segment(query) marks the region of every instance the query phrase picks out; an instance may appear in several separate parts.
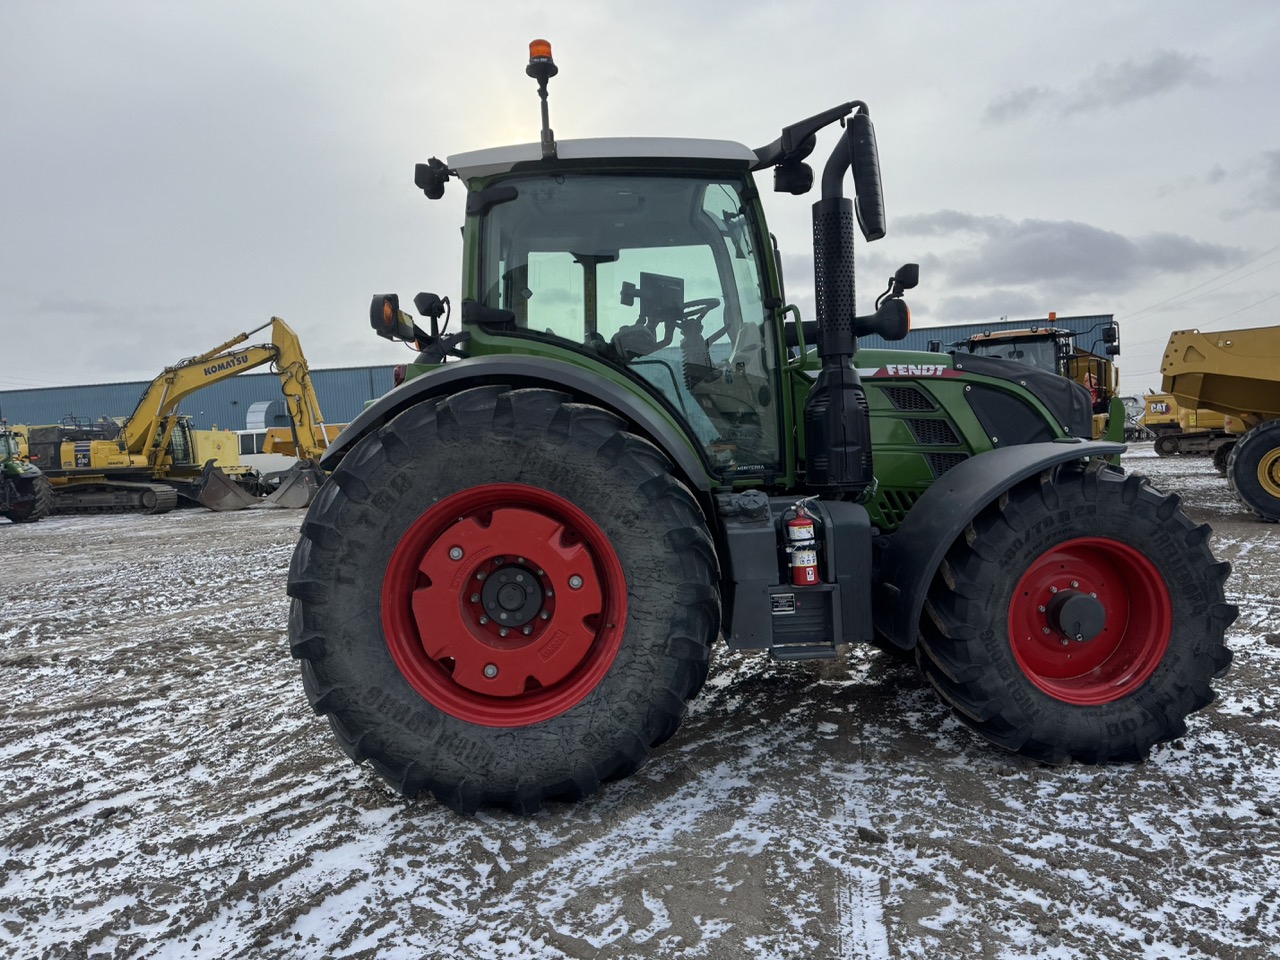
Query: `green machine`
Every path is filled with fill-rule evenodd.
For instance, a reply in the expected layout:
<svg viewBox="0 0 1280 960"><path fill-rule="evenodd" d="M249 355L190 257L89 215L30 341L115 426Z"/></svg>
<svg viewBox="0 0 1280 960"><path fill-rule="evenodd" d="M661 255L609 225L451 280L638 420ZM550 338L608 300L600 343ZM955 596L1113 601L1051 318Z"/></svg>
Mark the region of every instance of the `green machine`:
<svg viewBox="0 0 1280 960"><path fill-rule="evenodd" d="M51 485L40 469L25 457L19 435L4 421L0 419L0 516L16 523L35 522L49 515L52 509L53 497Z"/></svg>
<svg viewBox="0 0 1280 960"><path fill-rule="evenodd" d="M558 72L547 43L534 42L528 67L543 102L540 142L465 153L417 165L415 184L434 200L455 180L466 195L459 325L450 333L450 299L418 293L415 321L392 295L374 297L370 320L377 333L420 350L396 386L343 430L321 462L333 477L310 507L289 572L290 640L312 708L328 718L343 749L410 797L427 791L460 812L491 803L531 811L550 798L580 798L635 770L672 734L707 676L712 645L767 650L780 661L832 657L846 644L869 643L913 658L943 700L971 728L1001 747L1045 762L1131 760L1185 731L1184 717L1208 703L1231 658L1222 638L1237 612L1223 600L1229 566L1212 558L1207 527L1193 524L1170 497L1108 463L1124 446L1090 439L1090 396L1074 381L999 358L857 349L867 332L900 340L910 324L904 293L918 283L915 264L898 269L867 314L854 310L854 231L872 242L886 233L876 141L866 103L851 101L792 125L758 150L727 141L629 138L556 141L548 120L547 81ZM812 207L816 319L802 321L787 297L756 181L770 171L775 192L821 195ZM842 127L820 175L806 163L822 128Z"/></svg>

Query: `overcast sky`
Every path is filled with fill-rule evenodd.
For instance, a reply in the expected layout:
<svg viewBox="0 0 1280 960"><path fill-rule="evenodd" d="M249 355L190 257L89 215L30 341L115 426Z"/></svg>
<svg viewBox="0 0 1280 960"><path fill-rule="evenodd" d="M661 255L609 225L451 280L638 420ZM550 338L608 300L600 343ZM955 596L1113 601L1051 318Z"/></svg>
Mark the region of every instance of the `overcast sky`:
<svg viewBox="0 0 1280 960"><path fill-rule="evenodd" d="M627 3L269 2L0 0L0 389L143 379L280 314L297 330L313 368L403 362L408 352L374 336L366 321L371 294L428 290L459 300L461 189L431 203L412 186L413 163L472 149L538 139L536 84L524 74L529 39L549 38L561 71L551 86L551 121L558 138L639 135L714 137L762 146L787 124L849 99L865 99L876 122L889 223L886 239L858 247L861 310L900 262L920 262L922 283L910 298L916 325L1111 312L1122 322L1122 390L1159 387L1159 357L1170 331L1280 324L1280 4L1272 0L1069 0L670 2ZM765 193L768 215L786 256L788 294L812 317L809 198ZM815 157L824 160L834 134L828 131Z"/></svg>

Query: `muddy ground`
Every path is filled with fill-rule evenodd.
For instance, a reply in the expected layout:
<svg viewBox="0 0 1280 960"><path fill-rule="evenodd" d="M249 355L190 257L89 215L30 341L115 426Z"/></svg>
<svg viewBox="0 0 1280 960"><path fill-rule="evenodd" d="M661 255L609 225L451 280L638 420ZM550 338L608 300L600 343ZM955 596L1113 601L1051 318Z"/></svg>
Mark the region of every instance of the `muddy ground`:
<svg viewBox="0 0 1280 960"><path fill-rule="evenodd" d="M302 514L288 511L176 512L160 517L53 518L30 526L0 524L4 611L0 629L0 956L31 958L573 958L670 957L747 958L1271 958L1280 933L1280 529L1244 514L1206 460L1163 461L1138 446L1127 464L1184 496L1189 514L1214 526L1214 551L1236 567L1227 590L1242 612L1229 637L1236 660L1215 704L1191 718L1189 733L1137 766L1045 768L991 749L952 718L910 668L865 649L828 664L775 664L762 656L721 655L681 730L640 773L579 804L554 804L531 818L492 812L465 819L428 800L407 802L346 760L306 703L285 642L285 572Z"/></svg>

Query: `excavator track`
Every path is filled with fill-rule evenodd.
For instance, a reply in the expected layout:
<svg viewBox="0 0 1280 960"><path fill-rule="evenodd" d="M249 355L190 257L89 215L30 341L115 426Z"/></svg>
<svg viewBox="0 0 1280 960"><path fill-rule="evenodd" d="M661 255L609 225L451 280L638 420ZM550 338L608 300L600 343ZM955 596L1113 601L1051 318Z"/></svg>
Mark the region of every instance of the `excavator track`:
<svg viewBox="0 0 1280 960"><path fill-rule="evenodd" d="M60 515L71 514L139 513L148 514L163 514L177 506L178 494L173 488L162 484L113 481L101 483L55 487L53 512Z"/></svg>

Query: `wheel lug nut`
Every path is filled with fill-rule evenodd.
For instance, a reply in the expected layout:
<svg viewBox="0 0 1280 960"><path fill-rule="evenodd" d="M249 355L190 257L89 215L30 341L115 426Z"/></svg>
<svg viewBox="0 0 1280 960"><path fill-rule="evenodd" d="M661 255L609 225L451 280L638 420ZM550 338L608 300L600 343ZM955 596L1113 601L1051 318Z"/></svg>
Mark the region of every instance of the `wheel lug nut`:
<svg viewBox="0 0 1280 960"><path fill-rule="evenodd" d="M1046 612L1046 607L1043 605L1039 605L1037 608L1038 612L1042 613Z"/></svg>
<svg viewBox="0 0 1280 960"><path fill-rule="evenodd" d="M483 672L486 678L492 679L496 677L498 673L498 667L494 664L490 663L483 668Z"/></svg>
<svg viewBox="0 0 1280 960"><path fill-rule="evenodd" d="M540 614L540 618L544 621L550 619L550 612L546 610L542 610Z"/></svg>
<svg viewBox="0 0 1280 960"><path fill-rule="evenodd" d="M487 575L485 571L481 570L476 572L475 576L477 580L484 580Z"/></svg>
<svg viewBox="0 0 1280 960"><path fill-rule="evenodd" d="M480 594L473 593L470 597L470 603L478 603L480 600Z"/></svg>
<svg viewBox="0 0 1280 960"><path fill-rule="evenodd" d="M463 549L459 546L450 547L449 554L450 558L455 561L461 560L464 555Z"/></svg>
<svg viewBox="0 0 1280 960"><path fill-rule="evenodd" d="M532 627L526 624L522 629L522 634L526 636L530 635L532 632Z"/></svg>
<svg viewBox="0 0 1280 960"><path fill-rule="evenodd" d="M509 631L506 627L502 627L499 631L500 637L505 637L509 635Z"/></svg>
<svg viewBox="0 0 1280 960"><path fill-rule="evenodd" d="M568 582L571 589L577 590L583 586L583 578L577 574L570 577Z"/></svg>
<svg viewBox="0 0 1280 960"><path fill-rule="evenodd" d="M1059 641L1061 646L1068 646L1069 642L1067 638L1064 637Z"/></svg>
<svg viewBox="0 0 1280 960"><path fill-rule="evenodd" d="M482 626L488 624L490 621L488 617L483 615L479 618L479 622Z"/></svg>
<svg viewBox="0 0 1280 960"><path fill-rule="evenodd" d="M1072 580L1071 583L1071 587L1074 588L1078 588L1080 583L1076 580Z"/></svg>
<svg viewBox="0 0 1280 960"><path fill-rule="evenodd" d="M1051 594L1055 594L1058 592L1058 588L1056 586L1052 586L1049 588Z"/></svg>
<svg viewBox="0 0 1280 960"><path fill-rule="evenodd" d="M1042 633L1048 636L1051 632L1050 628L1046 626L1042 628Z"/></svg>

